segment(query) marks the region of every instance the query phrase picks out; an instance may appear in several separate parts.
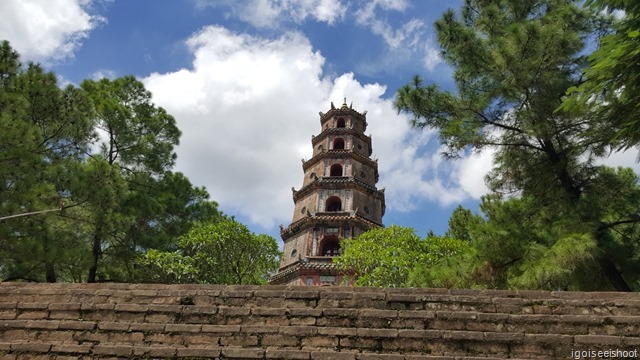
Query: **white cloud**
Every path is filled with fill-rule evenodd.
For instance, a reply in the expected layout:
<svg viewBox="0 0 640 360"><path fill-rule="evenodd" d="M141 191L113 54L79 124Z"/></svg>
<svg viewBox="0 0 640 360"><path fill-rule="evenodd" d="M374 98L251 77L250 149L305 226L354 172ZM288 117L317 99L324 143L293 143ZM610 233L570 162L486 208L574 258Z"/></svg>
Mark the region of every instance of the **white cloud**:
<svg viewBox="0 0 640 360"><path fill-rule="evenodd" d="M616 20L622 20L626 18L626 12L623 10L615 9L617 10L609 11L611 10L609 9L605 10L604 10L601 12L605 14L610 11L610 13Z"/></svg>
<svg viewBox="0 0 640 360"><path fill-rule="evenodd" d="M491 193L485 182L485 178L491 170L493 166L494 157L497 149L493 148L485 148L479 153L470 153L458 160L454 160L450 163L453 168L449 169L451 175L462 191L469 197L475 199L480 199L483 195ZM627 167L633 169L635 173L640 174L640 149L636 148L626 149L628 150L614 151L604 157L595 159L595 165L603 165L611 167ZM587 161L586 153L581 159L581 161Z"/></svg>
<svg viewBox="0 0 640 360"><path fill-rule="evenodd" d="M415 45L424 29L424 24L421 20L413 19L397 28L391 25L381 16L377 12L378 8L385 11L393 10L394 11L405 11L407 4L403 1L373 1L360 8L355 11L355 17L358 24L362 26L369 27L373 33L382 37L385 41L387 45L393 49L411 47Z"/></svg>
<svg viewBox="0 0 640 360"><path fill-rule="evenodd" d="M436 47L434 47L430 40L424 43L424 50L423 65L429 72L433 72L437 65L443 62L441 57L440 52Z"/></svg>
<svg viewBox="0 0 640 360"><path fill-rule="evenodd" d="M56 74L58 87L63 88L64 88L70 85L75 86L77 86L77 84L68 79L63 76L59 74Z"/></svg>
<svg viewBox="0 0 640 360"><path fill-rule="evenodd" d="M391 209L404 212L415 210L423 201L434 201L444 206L448 206L470 199L477 200L489 192L484 179L493 166L493 157L494 151L486 150L478 154L472 153L466 155L459 159L447 160L441 155L443 148L433 149L437 140L435 130L423 130L419 132L404 133L404 137L396 139L402 149L398 157L389 156L390 163L381 163L381 182L388 185L387 202Z"/></svg>
<svg viewBox="0 0 640 360"><path fill-rule="evenodd" d="M373 12L375 8L379 7L384 10L402 11L406 10L408 6L408 2L405 0L375 0L367 2L365 8L369 8L372 10L367 10Z"/></svg>
<svg viewBox="0 0 640 360"><path fill-rule="evenodd" d="M90 15L87 11L90 2L83 0L1 0L0 5L0 11L2 18L0 25L0 39L9 40L13 48L19 52L23 59L41 62L59 61L71 57L92 29L104 22L104 18L94 15Z"/></svg>
<svg viewBox="0 0 640 360"><path fill-rule="evenodd" d="M376 59L377 64L367 64L364 68L374 72L396 66L402 66L408 62L420 61L428 72L432 72L438 64L442 62L439 52L428 34L427 27L424 21L414 18L398 26L389 22L385 13L390 11L405 12L409 6L405 0L376 0L365 4L354 12L356 21L361 26L369 28L373 34L380 36L388 46L382 59Z"/></svg>
<svg viewBox="0 0 640 360"><path fill-rule="evenodd" d="M604 165L612 167L628 167L633 169L636 174L640 174L640 163L638 162L640 158L640 149L636 148L631 148L626 150L612 152L609 156L605 158L601 158L596 160L596 164L600 165Z"/></svg>
<svg viewBox="0 0 640 360"><path fill-rule="evenodd" d="M244 1L196 0L196 4L197 8L212 7L216 8L223 7L229 9L230 13L228 15L239 19L252 25L257 28L277 28L283 23L289 22L302 23L308 19L312 19L318 22L324 22L332 24L344 16L346 6L339 0L256 0Z"/></svg>
<svg viewBox="0 0 640 360"><path fill-rule="evenodd" d="M407 0L377 0L365 2L352 2L341 0L249 0L245 1L227 0L195 0L196 7L201 9L207 7L227 10L226 16L245 22L258 29L276 29L290 23L301 24L310 19L328 24L332 24L342 21L351 21L355 20L357 24L368 29L374 34L381 37L386 45L386 49L380 58L359 65L360 70L370 74L403 66L410 62L422 63L427 71L432 72L438 64L442 62L437 49L428 35L427 27L424 21L414 18L399 24L391 24L387 19L389 12L406 12L410 5Z"/></svg>
<svg viewBox="0 0 640 360"><path fill-rule="evenodd" d="M93 73L91 76L92 79L97 81L102 79L105 78L110 79L114 79L117 77L117 73L115 71L107 69L100 69Z"/></svg>
<svg viewBox="0 0 640 360"><path fill-rule="evenodd" d="M300 158L309 154L311 134L318 132L317 112L327 107L330 82L320 78L324 58L313 51L307 39L296 33L290 33L278 39L270 40L232 33L223 28L211 26L204 29L190 38L186 43L194 55L193 68L165 74L152 74L144 80L145 85L154 95L154 100L175 116L183 133L178 152L178 170L185 172L195 184L206 186L214 199L225 209L245 214L255 223L270 227L275 220L285 222L291 217L292 206L290 186L298 186L302 179Z"/></svg>
<svg viewBox="0 0 640 360"><path fill-rule="evenodd" d="M330 24L343 17L345 13L345 7L340 1L332 0L320 0L315 2L318 4L312 8L312 12L313 16L316 20L326 22Z"/></svg>
<svg viewBox="0 0 640 360"><path fill-rule="evenodd" d="M496 150L491 148L487 148L478 153L472 153L456 162L458 167L456 173L458 181L462 189L474 199L480 199L481 196L490 193L490 191L485 182L485 178L493 167L493 162Z"/></svg>
<svg viewBox="0 0 640 360"><path fill-rule="evenodd" d="M246 215L252 222L268 228L278 223L287 224L291 218L293 208L290 187L301 187L303 175L300 158L309 158L311 151L311 135L320 132L318 111L327 112L331 100L339 107L344 96L359 111L367 110L368 132L372 134L374 157L379 158L381 177L379 187L385 187L389 209L409 209L416 201L427 199L448 203L468 196L454 180L439 181L441 160L438 155L423 157L424 144L430 142L433 135L430 131L416 132L410 131L407 118L394 111L391 100L382 98L387 88L378 84L360 84L350 72L332 79L323 75L324 58L313 49L308 39L299 33L290 32L275 40L234 33L224 28L211 26L192 36L186 43L194 56L192 68L164 74L154 73L142 80L153 94L155 102L174 115L183 134L178 151L177 170L183 172L197 185L205 185L224 211Z"/></svg>

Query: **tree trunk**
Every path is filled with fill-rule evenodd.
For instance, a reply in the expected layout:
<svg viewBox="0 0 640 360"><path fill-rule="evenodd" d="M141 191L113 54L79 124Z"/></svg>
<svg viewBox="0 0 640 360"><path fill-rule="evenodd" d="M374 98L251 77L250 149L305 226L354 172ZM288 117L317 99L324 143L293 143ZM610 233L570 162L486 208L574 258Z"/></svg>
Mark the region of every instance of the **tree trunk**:
<svg viewBox="0 0 640 360"><path fill-rule="evenodd" d="M622 276L622 275L613 262L609 259L603 257L599 259L599 263L605 275L612 285L617 291L630 292L632 291L631 287L627 283Z"/></svg>
<svg viewBox="0 0 640 360"><path fill-rule="evenodd" d="M576 186L573 176L568 171L568 161L565 153L556 151L553 141L549 139L543 139L543 147L550 162L556 170L557 179L568 196L571 202L575 202L579 201L582 191L583 190Z"/></svg>
<svg viewBox="0 0 640 360"><path fill-rule="evenodd" d="M98 262L102 254L101 248L102 238L102 233L103 223L102 216L99 216L96 226L93 239L92 252L92 262L89 271L87 281L89 283L95 283L96 281L98 265Z"/></svg>
<svg viewBox="0 0 640 360"><path fill-rule="evenodd" d="M54 264L51 262L47 261L46 263L45 261L45 273L46 281L49 283L53 283L57 282L57 277L56 277Z"/></svg>
<svg viewBox="0 0 640 360"><path fill-rule="evenodd" d="M44 240L46 254L45 267L45 280L49 283L53 283L57 282L55 271L54 262L50 260L56 256L52 254L52 249L53 245L49 236L50 235L45 235Z"/></svg>

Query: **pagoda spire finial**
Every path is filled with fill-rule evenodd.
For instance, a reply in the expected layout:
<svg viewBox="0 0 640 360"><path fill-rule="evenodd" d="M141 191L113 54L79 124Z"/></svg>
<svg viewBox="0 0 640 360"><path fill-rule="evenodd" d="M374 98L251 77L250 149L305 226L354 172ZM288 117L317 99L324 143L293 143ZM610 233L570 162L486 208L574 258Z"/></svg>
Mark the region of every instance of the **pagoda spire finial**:
<svg viewBox="0 0 640 360"><path fill-rule="evenodd" d="M346 97L344 97L343 103L341 107L343 109L347 109L348 107L346 101Z"/></svg>

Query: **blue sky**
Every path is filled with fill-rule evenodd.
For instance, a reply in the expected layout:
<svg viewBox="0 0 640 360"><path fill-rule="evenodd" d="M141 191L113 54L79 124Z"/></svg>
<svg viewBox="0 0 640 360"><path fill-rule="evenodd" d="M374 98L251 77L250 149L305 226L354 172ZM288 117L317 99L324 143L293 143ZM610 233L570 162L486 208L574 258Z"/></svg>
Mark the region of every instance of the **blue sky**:
<svg viewBox="0 0 640 360"><path fill-rule="evenodd" d="M367 110L374 157L379 159L380 177L378 188L386 188L387 211L383 223L414 227L422 237L431 229L443 235L452 210L459 204L477 211L479 197L487 192L483 178L491 166L492 153L468 154L455 162L441 159L437 134L431 130L411 130L406 115L394 112L392 103L395 92L416 73L446 89L452 89L451 70L439 57L433 24L447 8L459 8L461 1L376 0L372 1L326 0L185 0L179 1L1 0L0 7L4 22L0 23L0 38L9 40L26 61L37 61L58 74L61 83L79 84L85 78L115 77L132 74L139 78L154 95L154 101L172 114L183 132L175 170L184 172L196 186L205 186L224 212L234 215L256 232L265 232L279 238L278 224L289 225L292 215L291 187L300 188L303 178L301 159L311 155L311 135L320 132L318 111L327 112L331 101L339 105L345 96L357 111ZM611 164L632 165L634 154L617 154Z"/></svg>

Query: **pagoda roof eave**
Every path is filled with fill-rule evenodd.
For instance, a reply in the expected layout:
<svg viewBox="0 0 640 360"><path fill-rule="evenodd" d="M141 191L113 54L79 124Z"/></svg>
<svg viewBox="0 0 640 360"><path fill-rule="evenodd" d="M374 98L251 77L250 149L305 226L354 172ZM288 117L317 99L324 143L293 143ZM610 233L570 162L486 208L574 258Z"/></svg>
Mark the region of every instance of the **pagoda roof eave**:
<svg viewBox="0 0 640 360"><path fill-rule="evenodd" d="M338 115L352 115L366 121L366 115L350 108L346 107L342 107L340 108L334 108L330 109L327 113L321 113L320 120L321 118L321 123L323 123L328 120L333 116Z"/></svg>
<svg viewBox="0 0 640 360"><path fill-rule="evenodd" d="M365 228L383 227L383 225L370 219L364 217L355 211L350 211L346 212L340 212L336 213L332 212L319 212L309 213L310 215L290 224L289 226L281 230L281 236L284 241L300 231L307 229L319 223L331 223L344 224L346 221L356 223L360 223Z"/></svg>
<svg viewBox="0 0 640 360"><path fill-rule="evenodd" d="M308 160L303 162L303 170L305 171L319 161L325 158L329 158L344 157L350 156L354 159L373 167L377 168L378 162L357 152L352 149L332 149L320 153L314 156Z"/></svg>
<svg viewBox="0 0 640 360"><path fill-rule="evenodd" d="M321 257L310 257L300 259L284 267L279 269L277 273L273 275L269 278L269 283L274 284L285 282L299 276L307 271L321 271L335 274L342 273L350 273L349 271L345 272L341 271L336 264L331 261L330 262L324 261L317 261Z"/></svg>
<svg viewBox="0 0 640 360"><path fill-rule="evenodd" d="M329 129L324 129L321 133L316 136L312 136L312 145L314 146L328 136L333 134L344 135L353 135L365 142L371 147L371 138L363 133L350 128L327 128Z"/></svg>
<svg viewBox="0 0 640 360"><path fill-rule="evenodd" d="M379 190L375 187L368 184L354 177L346 177L343 176L339 177L318 177L312 182L296 191L294 189L293 197L294 201L312 193L315 190L320 188L325 185L340 184L348 185L350 187L354 187L359 188L379 199L384 199L384 189Z"/></svg>

